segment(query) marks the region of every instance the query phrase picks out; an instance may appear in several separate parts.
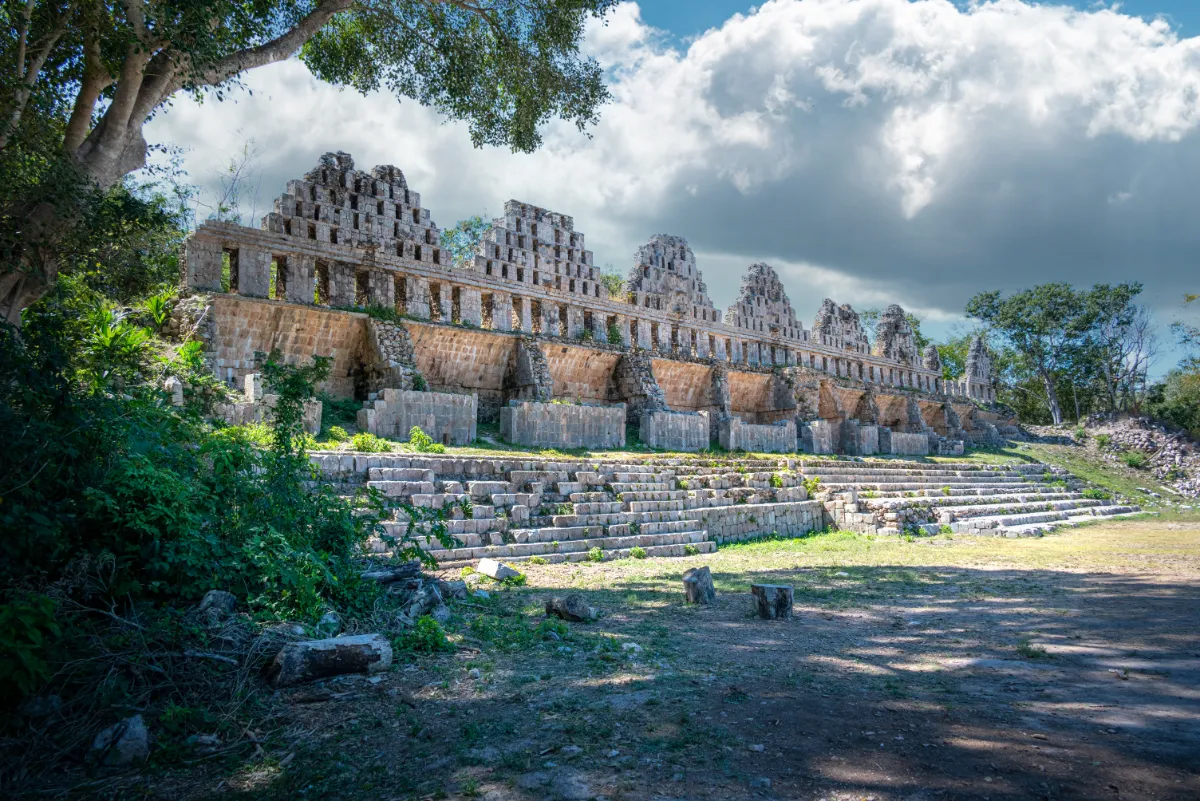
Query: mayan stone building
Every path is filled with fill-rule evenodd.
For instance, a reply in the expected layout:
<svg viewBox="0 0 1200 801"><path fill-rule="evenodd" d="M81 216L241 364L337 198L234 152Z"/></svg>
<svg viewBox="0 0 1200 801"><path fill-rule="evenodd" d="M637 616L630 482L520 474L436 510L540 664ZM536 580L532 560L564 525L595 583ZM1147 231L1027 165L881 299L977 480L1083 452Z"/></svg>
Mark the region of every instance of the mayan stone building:
<svg viewBox="0 0 1200 801"><path fill-rule="evenodd" d="M516 442L605 444L624 441L624 423L643 432L655 447L698 449L709 443L730 442L736 447L823 452L956 452L974 433L1000 431L1012 418L993 404L992 362L984 344L973 345L965 378L944 382L936 351L919 353L903 308L889 305L881 317L874 348L853 308L825 299L810 331L799 321L778 273L764 262L748 267L736 302L723 312L711 302L693 251L682 236L657 234L635 253L624 295L610 297L573 217L511 199L483 236L472 261L456 265L441 245L440 230L399 168L386 165L362 172L345 153L326 154L301 180L290 181L259 229L209 220L187 242L183 261L186 285L196 293L181 324L203 341L213 373L235 387L257 371L258 354L276 349L295 362L317 355L333 357L333 372L324 390L363 401L362 426L391 431L422 418L449 443L475 435L468 415L491 427L502 421Z"/></svg>

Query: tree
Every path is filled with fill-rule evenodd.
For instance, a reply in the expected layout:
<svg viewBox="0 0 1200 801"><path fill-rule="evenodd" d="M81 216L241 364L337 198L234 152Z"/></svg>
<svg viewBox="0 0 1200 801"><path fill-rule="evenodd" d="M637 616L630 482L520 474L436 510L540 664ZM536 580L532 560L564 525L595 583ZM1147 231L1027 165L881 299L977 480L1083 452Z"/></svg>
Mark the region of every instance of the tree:
<svg viewBox="0 0 1200 801"><path fill-rule="evenodd" d="M619 298L625 293L627 284L622 275L610 264L605 264L600 275L600 282L610 298Z"/></svg>
<svg viewBox="0 0 1200 801"><path fill-rule="evenodd" d="M1188 324L1183 321L1177 321L1172 324L1172 331L1177 335L1179 343L1189 350L1181 363L1181 368L1195 372L1200 372L1200 326ZM1184 295L1184 303L1185 307L1200 299L1200 294L1189 294Z"/></svg>
<svg viewBox="0 0 1200 801"><path fill-rule="evenodd" d="M1002 299L999 291L979 293L968 301L966 313L985 323L1002 336L1028 363L1041 382L1052 422L1057 425L1064 421L1057 385L1058 374L1071 367L1095 319L1085 296L1066 283L1049 283L1026 290Z"/></svg>
<svg viewBox="0 0 1200 801"><path fill-rule="evenodd" d="M467 121L472 142L532 152L541 142L540 126L555 117L571 121L582 131L597 120L598 108L610 97L597 61L578 54L586 20L603 16L617 0L292 0L246 3L229 0L123 0L117 3L37 0L7 0L0 6L11 35L0 42L0 153L27 142L27 129L37 128L87 183L105 191L145 164L148 149L142 126L178 93L222 97L245 71L287 59L297 52L317 78L366 93L381 87L434 108L450 119ZM73 220L68 197L56 197L56 203L31 191L24 204L4 217L19 245L1 267L0 312L15 325L22 309L49 289L58 273L52 250L59 230Z"/></svg>
<svg viewBox="0 0 1200 801"><path fill-rule="evenodd" d="M1087 345L1092 355L1097 376L1101 379L1109 410L1126 409L1133 405L1144 386L1148 369L1156 351L1157 342L1151 317L1147 309L1136 305L1135 300L1142 290L1142 284L1135 282L1115 285L1097 284L1087 294L1086 298L1092 323Z"/></svg>
<svg viewBox="0 0 1200 801"><path fill-rule="evenodd" d="M491 227L491 223L482 215L476 215L459 221L453 228L445 229L441 232L440 239L441 247L450 252L454 265L458 267L468 266L472 263L478 247L486 231Z"/></svg>

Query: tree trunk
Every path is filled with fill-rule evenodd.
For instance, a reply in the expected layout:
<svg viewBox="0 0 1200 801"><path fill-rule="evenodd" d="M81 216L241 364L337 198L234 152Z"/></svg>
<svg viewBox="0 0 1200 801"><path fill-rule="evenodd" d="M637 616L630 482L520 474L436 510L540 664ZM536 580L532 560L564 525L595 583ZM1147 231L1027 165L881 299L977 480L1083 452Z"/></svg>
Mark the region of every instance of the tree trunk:
<svg viewBox="0 0 1200 801"><path fill-rule="evenodd" d="M1052 417L1053 424L1058 425L1062 423L1062 413L1060 404L1055 386L1051 376L1047 372L1043 371L1041 375Z"/></svg>
<svg viewBox="0 0 1200 801"><path fill-rule="evenodd" d="M51 203L42 202L33 207L28 213L16 215L23 219L21 248L8 271L0 273L0 318L14 327L20 326L21 312L48 292L57 278L58 264L54 256L57 243L70 224Z"/></svg>

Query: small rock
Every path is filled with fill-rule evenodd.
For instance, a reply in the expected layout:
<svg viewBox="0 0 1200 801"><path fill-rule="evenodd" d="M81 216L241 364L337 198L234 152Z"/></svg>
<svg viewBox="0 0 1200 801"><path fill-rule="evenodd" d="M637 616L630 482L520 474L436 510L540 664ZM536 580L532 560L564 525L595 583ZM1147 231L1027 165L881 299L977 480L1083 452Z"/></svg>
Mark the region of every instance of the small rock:
<svg viewBox="0 0 1200 801"><path fill-rule="evenodd" d="M216 622L233 613L237 603L236 598L232 593L221 590L210 590L204 596L198 606L198 611L212 622Z"/></svg>
<svg viewBox="0 0 1200 801"><path fill-rule="evenodd" d="M635 655L642 653L643 649L640 645L632 642L627 642L622 644L621 649L622 651L631 653Z"/></svg>
<svg viewBox="0 0 1200 801"><path fill-rule="evenodd" d="M340 615L332 609L325 612L316 624L316 629L321 633L331 637L337 635L342 629L342 621Z"/></svg>
<svg viewBox="0 0 1200 801"><path fill-rule="evenodd" d="M748 750L755 752L762 752L765 750L765 746L762 744L753 744L748 746Z"/></svg>
<svg viewBox="0 0 1200 801"><path fill-rule="evenodd" d="M449 599L465 599L467 596L467 586L465 581L443 581L438 583L440 591L443 597Z"/></svg>
<svg viewBox="0 0 1200 801"><path fill-rule="evenodd" d="M553 615L571 622L584 622L594 620L598 617L597 610L593 607L588 606L582 596L577 594L570 594L564 598L554 597L547 601L545 607L545 612L547 616Z"/></svg>
<svg viewBox="0 0 1200 801"><path fill-rule="evenodd" d="M472 668L468 674L470 678L477 680L481 679L482 675L480 668Z"/></svg>
<svg viewBox="0 0 1200 801"><path fill-rule="evenodd" d="M494 559L486 558L480 560L476 571L495 580L502 580L516 577L520 575L519 571Z"/></svg>
<svg viewBox="0 0 1200 801"><path fill-rule="evenodd" d="M579 755L584 750L580 747L575 745L568 745L563 747L559 751L559 753L567 757L571 757Z"/></svg>
<svg viewBox="0 0 1200 801"><path fill-rule="evenodd" d="M144 762L149 756L149 732L140 714L121 721L101 731L95 738L91 747L92 758L107 766L123 766Z"/></svg>
<svg viewBox="0 0 1200 801"><path fill-rule="evenodd" d="M607 758L614 758L618 756L620 752L615 749L611 749L607 754Z"/></svg>
<svg viewBox="0 0 1200 801"><path fill-rule="evenodd" d="M769 789L771 786L771 780L767 777L760 777L755 779L751 782L751 786L755 788Z"/></svg>
<svg viewBox="0 0 1200 801"><path fill-rule="evenodd" d="M444 624L448 622L452 614L448 606L442 604L435 607L430 613L431 617L440 624Z"/></svg>
<svg viewBox="0 0 1200 801"><path fill-rule="evenodd" d="M490 599L490 594L486 590L478 589L473 592L473 597L486 600L486 599Z"/></svg>
<svg viewBox="0 0 1200 801"><path fill-rule="evenodd" d="M197 753L202 755L213 753L220 747L221 743L219 736L215 734L206 734L204 735L193 735L187 738L186 744Z"/></svg>
<svg viewBox="0 0 1200 801"><path fill-rule="evenodd" d="M62 705L61 698L57 695L48 695L32 697L23 702L18 710L21 715L30 720L42 720L55 714L60 710Z"/></svg>
<svg viewBox="0 0 1200 801"><path fill-rule="evenodd" d="M681 782L684 778L684 774L680 772L676 772L678 773L673 774L672 779L673 782Z"/></svg>
<svg viewBox="0 0 1200 801"><path fill-rule="evenodd" d="M692 604L711 604L715 601L716 593L709 566L703 566L690 569L684 573L683 579L686 601Z"/></svg>
<svg viewBox="0 0 1200 801"><path fill-rule="evenodd" d="M561 636L557 632L551 631L547 631L544 635L544 639L552 641L561 641Z"/></svg>

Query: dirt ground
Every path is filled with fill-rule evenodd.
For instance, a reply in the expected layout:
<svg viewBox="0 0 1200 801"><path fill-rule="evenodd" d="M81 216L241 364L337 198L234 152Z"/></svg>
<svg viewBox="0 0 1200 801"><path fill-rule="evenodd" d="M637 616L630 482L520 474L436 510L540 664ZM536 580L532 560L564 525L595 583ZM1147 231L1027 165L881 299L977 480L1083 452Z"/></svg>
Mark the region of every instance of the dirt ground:
<svg viewBox="0 0 1200 801"><path fill-rule="evenodd" d="M529 567L527 587L487 588L492 597L459 603L449 629L457 650L438 655L399 655L400 667L376 681L356 677L283 694L275 730L252 761L208 766L206 774L163 774L140 790L157 796L318 798L649 799L1200 799L1200 521L1114 522L1028 540L949 538L911 541L842 534L730 547L705 557ZM757 582L794 584L797 617L790 621L761 621L749 615L748 585ZM544 623L543 600L566 589L583 593L604 615L595 624ZM719 597L712 607L686 607L678 576L697 563L712 566Z"/></svg>

